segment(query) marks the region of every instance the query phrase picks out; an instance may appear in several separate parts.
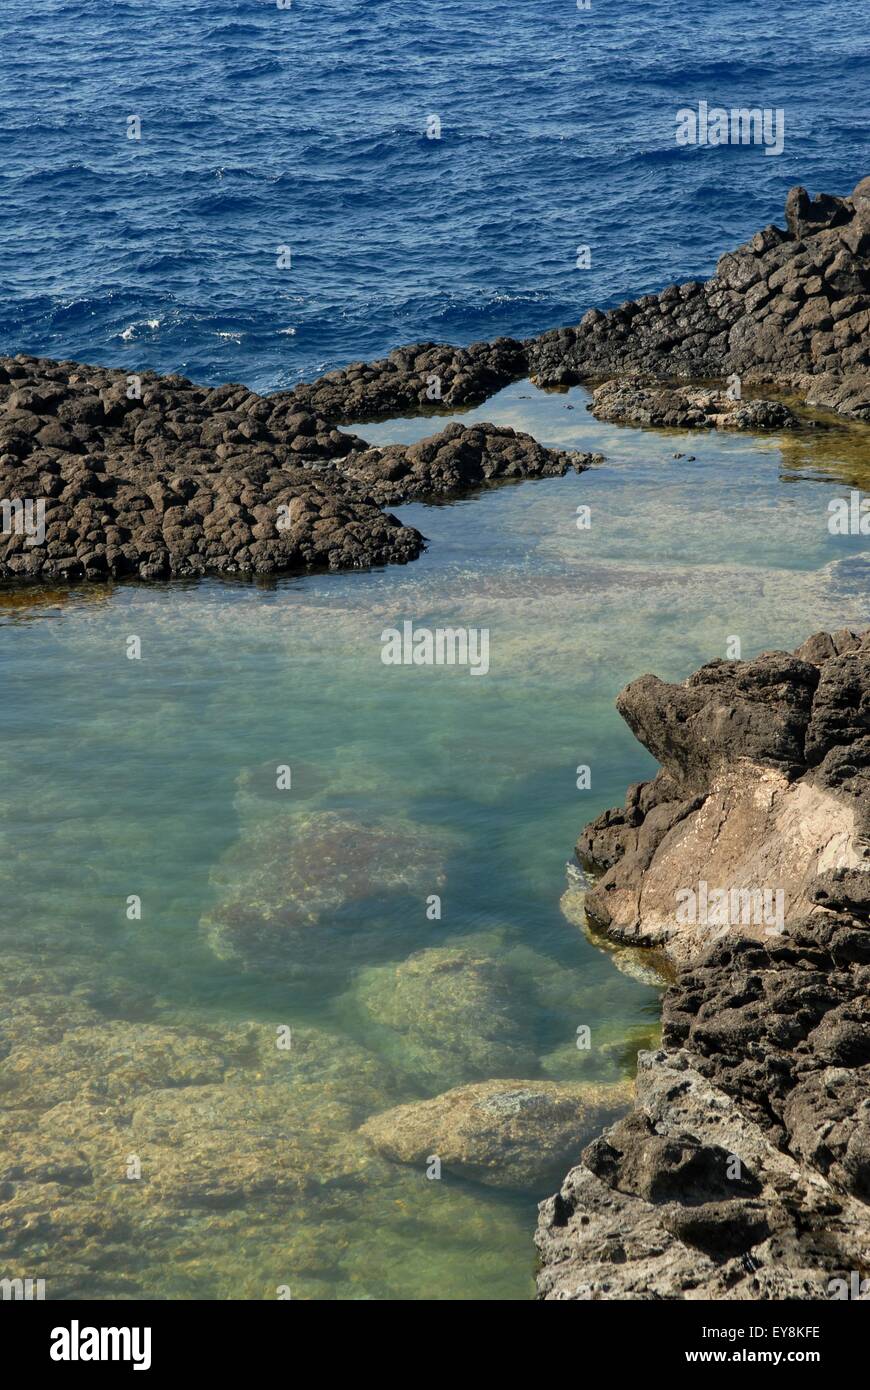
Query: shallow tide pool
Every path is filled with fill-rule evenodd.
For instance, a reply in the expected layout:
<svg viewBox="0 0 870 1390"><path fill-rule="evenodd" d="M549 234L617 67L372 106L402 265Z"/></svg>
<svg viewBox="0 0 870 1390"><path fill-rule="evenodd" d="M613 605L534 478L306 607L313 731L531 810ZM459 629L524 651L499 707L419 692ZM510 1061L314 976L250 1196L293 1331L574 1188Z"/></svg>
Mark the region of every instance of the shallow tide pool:
<svg viewBox="0 0 870 1390"><path fill-rule="evenodd" d="M653 974L587 940L568 863L580 827L656 767L614 711L618 689L646 670L677 681L711 658L795 646L814 630L867 622L868 538L830 535L827 503L870 482L864 435L837 422L773 438L624 429L595 422L582 389L548 395L520 382L464 416L528 429L543 443L604 453L607 462L578 476L503 486L455 504L397 509L430 540L427 552L409 567L258 583L213 582L0 594L0 796L4 800L0 862L0 1184L26 1175L0 1225L0 1272L45 1277L50 1297L293 1298L524 1299L533 1296L535 1204L552 1189L500 1190L374 1157L355 1133L367 1115L504 1071L499 1048L448 1036L454 1014L426 1007L425 981L411 1035L393 1026L394 966L415 952L450 948L497 962L511 990L507 1018L522 1034L530 1077L615 1084L633 1074L637 1048L655 1045L661 991ZM382 631L403 625L488 629L490 670L383 664ZM293 968L278 968L256 941L244 959L226 944L290 898L307 924ZM442 428L445 417L352 427L373 443L410 440ZM577 1029L586 1026L593 1046L577 1049Z"/></svg>

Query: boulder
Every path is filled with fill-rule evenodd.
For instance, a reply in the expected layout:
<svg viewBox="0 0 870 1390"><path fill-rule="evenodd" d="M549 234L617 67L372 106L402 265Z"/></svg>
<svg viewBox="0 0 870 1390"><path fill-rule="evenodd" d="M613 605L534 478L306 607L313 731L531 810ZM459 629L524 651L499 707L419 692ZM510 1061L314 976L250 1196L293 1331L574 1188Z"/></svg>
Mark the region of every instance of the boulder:
<svg viewBox="0 0 870 1390"><path fill-rule="evenodd" d="M496 961L471 950L445 946L419 951L401 963L363 970L357 980L354 999L364 1015L367 1031L375 1023L384 1053L429 1087L446 1088L479 1078L535 1072L537 1063L527 1010L522 1007L512 989L510 976Z"/></svg>
<svg viewBox="0 0 870 1390"><path fill-rule="evenodd" d="M501 1080L461 1086L428 1100L399 1106L367 1121L360 1130L380 1155L399 1163L415 1165L424 1170L435 1155L449 1172L492 1187L540 1191L603 1122L628 1107L632 1085L626 1082L609 1085L555 1083L547 1081Z"/></svg>
<svg viewBox="0 0 870 1390"><path fill-rule="evenodd" d="M244 970L275 971L291 975L316 970L343 969L349 960L364 958L372 948L371 929L383 936L383 905L385 901L422 921L426 897L445 885L444 860L448 846L444 836L400 818L364 821L331 810L254 820L211 871L216 903L201 923L206 940L217 956Z"/></svg>

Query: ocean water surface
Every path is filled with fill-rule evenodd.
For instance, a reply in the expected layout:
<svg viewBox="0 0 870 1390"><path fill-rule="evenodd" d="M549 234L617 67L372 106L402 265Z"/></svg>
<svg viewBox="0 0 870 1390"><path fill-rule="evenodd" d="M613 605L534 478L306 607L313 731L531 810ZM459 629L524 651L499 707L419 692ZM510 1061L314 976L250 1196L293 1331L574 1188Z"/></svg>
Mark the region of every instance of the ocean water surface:
<svg viewBox="0 0 870 1390"><path fill-rule="evenodd" d="M287 387L318 372L422 339L463 343L500 334L529 336L678 279L711 274L719 255L780 215L790 185L847 194L867 171L869 43L863 9L844 0L699 0L689 9L673 0L577 7L576 0L447 0L423 5L407 0L233 0L5 0L0 15L0 347L126 367L178 371L209 385L237 379L260 391ZM771 158L758 146L676 147L675 112L700 102L784 110L785 150ZM591 269L577 270L577 245L590 246ZM139 117L141 139L128 139L129 117ZM278 270L278 247L290 247L290 264ZM431 116L440 120L441 139L427 138Z"/></svg>

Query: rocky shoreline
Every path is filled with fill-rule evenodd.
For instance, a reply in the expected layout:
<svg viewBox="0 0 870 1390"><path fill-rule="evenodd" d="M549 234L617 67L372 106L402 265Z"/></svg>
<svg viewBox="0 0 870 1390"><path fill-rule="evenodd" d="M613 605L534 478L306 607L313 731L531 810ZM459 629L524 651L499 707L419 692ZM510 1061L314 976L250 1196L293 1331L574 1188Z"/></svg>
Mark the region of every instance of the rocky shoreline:
<svg viewBox="0 0 870 1390"><path fill-rule="evenodd" d="M686 427L793 428L796 417L779 401L734 401L734 386L697 391L685 382L736 377L790 392L851 419L870 420L870 179L864 179L847 199L792 189L786 203L786 230L771 225L721 260L711 280L675 285L609 311L589 310L579 324L524 341L502 338L461 348L427 342L397 349L383 360L352 365L292 390L264 397L237 383L205 389L178 375L162 377L25 356L0 358L0 494L7 507L0 536L0 582L101 581L128 576L150 581L216 574L252 575L361 568L413 560L426 545L421 534L382 509L410 500L451 499L500 480L550 476L588 467L596 457L544 448L528 435L487 424L451 425L418 444L377 449L337 427L365 419L443 412L480 403L501 387L529 375L542 388L604 381L591 406L602 419ZM43 508L41 523L24 506Z"/></svg>
<svg viewBox="0 0 870 1390"><path fill-rule="evenodd" d="M786 229L770 224L737 249L720 257L715 275L705 282L692 281L670 285L658 295L648 295L609 311L589 310L578 327L546 333L527 348L531 374L540 386L556 386L628 372L644 373L655 379L741 377L790 387L813 405L824 406L856 419L870 419L870 178L864 178L847 199L821 194L812 200L801 186L789 191L785 208Z"/></svg>
<svg viewBox="0 0 870 1390"><path fill-rule="evenodd" d="M640 1054L634 1110L586 1148L557 1195L541 1205L537 1241L542 1262L538 1295L545 1299L828 1299L866 1277L870 1261L870 634L818 633L793 654L768 652L751 662L712 662L678 687L646 675L623 690L617 706L634 732L663 765L656 779L630 788L624 806L606 812L585 828L577 848L582 861L600 872L584 904L596 927L622 946L655 946L669 957L677 974L665 997L661 1050Z"/></svg>
<svg viewBox="0 0 870 1390"><path fill-rule="evenodd" d="M665 998L662 1048L641 1053L634 1109L624 1080L581 1086L555 1079L510 1009L508 980L472 950L427 951L366 973L352 1004L380 1028L386 1054L400 1046L416 1061L405 1078L391 1085L380 1059L314 1031L303 1039L302 1087L289 1112L274 1040L255 1024L228 1025L218 1036L162 1018L129 1018L126 999L106 1007L54 980L52 1009L67 1001L59 1043L36 1008L47 982L10 981L0 1056L4 1143L10 1156L0 1171L0 1237L28 1269L60 1245L62 1290L75 1289L82 1249L108 1241L118 1251L201 1210L239 1210L252 1195L265 1200L268 1219L292 1197L304 1228L309 1190L334 1185L351 1211L370 1172L404 1201L433 1147L458 1177L510 1190L555 1180L588 1137L598 1133L539 1216L540 1298L829 1298L830 1281L870 1271L870 878L870 637L847 630L813 636L796 652L708 665L679 687L645 676L623 691L618 708L663 769L584 830L577 853L596 877L584 900L592 922L619 951L663 953L674 977ZM870 179L845 198L789 193L785 230L770 226L721 261L710 281L678 285L528 342L506 339L461 348L421 343L266 398L239 384L202 388L184 379L26 357L0 358L0 497L45 504L44 543L15 526L0 538L0 581L13 584L276 574L410 562L426 539L384 509L411 501L449 500L500 482L586 470L599 456L545 448L529 435L492 424L450 425L415 444L376 448L339 428L355 421L470 406L525 375L544 388L601 382L589 407L599 418L648 426L793 430L801 423L788 404L728 394L726 376L773 387L857 421L870 420ZM199 925L209 951L243 971L281 972L319 964L311 920L356 920L360 902L382 893L385 867L398 894L433 852L433 841L406 825L355 825L324 811L283 837L258 823L217 869L214 886L226 890ZM701 884L728 893L781 895L781 919L687 922L677 911L681 891L702 899ZM144 1199L120 1197L121 1159L133 1139L152 1164ZM114 1272L104 1288L140 1294L136 1276ZM325 1134L316 1122L325 1084L334 1108ZM117 1063L145 1046L152 1061L131 1071ZM276 1141L298 1145L292 1171L276 1155ZM33 1113L22 1103L25 1080L38 1097Z"/></svg>
<svg viewBox="0 0 870 1390"><path fill-rule="evenodd" d="M0 489L5 498L44 504L44 544L13 524L0 549L0 579L15 581L190 578L214 573L251 574L353 569L411 561L424 549L424 537L380 507L420 497L449 498L496 480L557 474L595 462L591 456L544 449L526 434L490 425L453 426L413 446L374 449L282 396L263 398L242 386L201 389L182 378L127 375L121 371L23 358L0 359Z"/></svg>

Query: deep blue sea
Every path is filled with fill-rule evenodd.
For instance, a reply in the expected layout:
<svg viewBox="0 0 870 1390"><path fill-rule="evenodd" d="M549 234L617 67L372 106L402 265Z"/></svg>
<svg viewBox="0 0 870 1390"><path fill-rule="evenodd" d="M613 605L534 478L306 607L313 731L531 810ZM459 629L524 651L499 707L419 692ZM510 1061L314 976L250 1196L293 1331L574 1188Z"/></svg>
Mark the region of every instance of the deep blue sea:
<svg viewBox="0 0 870 1390"><path fill-rule="evenodd" d="M177 370L208 384L234 378L266 391L424 337L461 343L502 333L523 336L578 319L584 310L712 271L718 255L779 214L789 185L845 193L867 172L869 41L865 9L849 0L594 1L587 12L570 0L297 0L99 0L3 0L0 24L0 350L76 357L109 365ZM785 151L771 158L759 147L677 148L674 112L700 101L784 108ZM591 269L575 267L580 244L591 247ZM278 246L290 247L290 267L277 268ZM127 138L130 115L141 121L141 139ZM431 115L441 122L441 139L426 137Z"/></svg>

